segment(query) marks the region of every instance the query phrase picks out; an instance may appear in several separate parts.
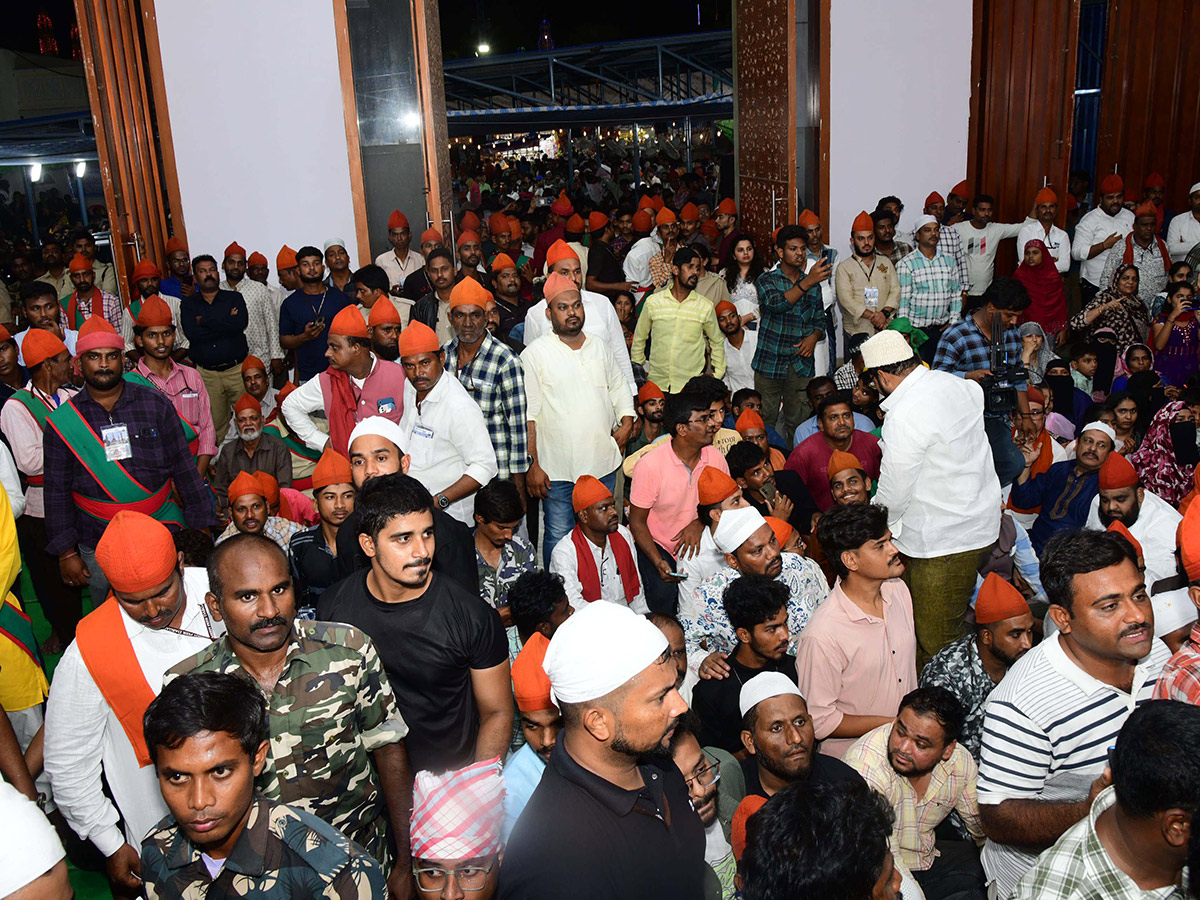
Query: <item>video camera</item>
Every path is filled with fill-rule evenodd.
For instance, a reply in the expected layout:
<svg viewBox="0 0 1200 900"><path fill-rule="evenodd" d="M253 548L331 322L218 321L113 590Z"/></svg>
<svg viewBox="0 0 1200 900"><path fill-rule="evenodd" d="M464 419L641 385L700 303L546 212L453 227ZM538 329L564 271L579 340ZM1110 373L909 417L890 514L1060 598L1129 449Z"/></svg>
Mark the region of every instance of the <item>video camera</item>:
<svg viewBox="0 0 1200 900"><path fill-rule="evenodd" d="M989 352L989 367L991 374L979 380L985 396L985 414L995 416L1010 416L1017 408L1017 384L1028 379L1027 369L1018 355L1015 361L1010 360L1004 345L1004 328L999 313L993 313L989 322L991 337Z"/></svg>

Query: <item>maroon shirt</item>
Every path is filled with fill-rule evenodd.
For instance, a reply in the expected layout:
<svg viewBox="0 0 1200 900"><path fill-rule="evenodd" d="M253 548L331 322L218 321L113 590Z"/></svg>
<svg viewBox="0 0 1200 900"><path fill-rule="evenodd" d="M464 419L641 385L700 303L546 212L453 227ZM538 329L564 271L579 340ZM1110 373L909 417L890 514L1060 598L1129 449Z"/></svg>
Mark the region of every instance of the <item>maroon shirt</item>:
<svg viewBox="0 0 1200 900"><path fill-rule="evenodd" d="M827 468L834 449L827 443L823 434L819 431L795 447L785 463L785 469L794 471L801 477L821 512L829 510L835 504L830 489ZM872 480L878 480L881 460L881 450L879 440L866 432L855 430L852 435L849 452L856 456Z"/></svg>

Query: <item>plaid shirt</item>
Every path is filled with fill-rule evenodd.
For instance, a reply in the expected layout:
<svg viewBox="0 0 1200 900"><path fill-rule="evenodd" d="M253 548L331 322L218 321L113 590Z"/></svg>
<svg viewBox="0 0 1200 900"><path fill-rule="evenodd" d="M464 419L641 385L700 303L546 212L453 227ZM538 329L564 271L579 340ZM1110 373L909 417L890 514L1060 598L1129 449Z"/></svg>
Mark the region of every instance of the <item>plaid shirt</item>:
<svg viewBox="0 0 1200 900"><path fill-rule="evenodd" d="M91 318L96 308L97 294L101 302L99 306L102 317L120 333L122 328L122 324L124 307L119 297L100 289L98 280L91 297L86 300L77 298L77 308L82 315L84 321ZM73 296L78 296L76 291L60 300L64 313L69 309L70 301ZM74 321L68 323L69 329L78 330Z"/></svg>
<svg viewBox="0 0 1200 900"><path fill-rule="evenodd" d="M990 339L983 334L973 317L968 317L949 326L943 333L938 344L932 367L964 378L969 372L982 369L991 369L990 358ZM1014 363L1021 358L1021 339L1016 328L1005 330L1003 337L1003 348L1008 363ZM1017 390L1026 390L1028 381L1023 380L1016 383Z"/></svg>
<svg viewBox="0 0 1200 900"><path fill-rule="evenodd" d="M813 356L801 357L794 345L814 332L824 336L825 317L820 285L810 288L801 299L792 305L783 295L797 285L783 273L781 267L763 273L756 282L761 317L756 352L752 362L752 369L764 378L785 379L791 370L801 377L812 377L815 373Z"/></svg>
<svg viewBox="0 0 1200 900"><path fill-rule="evenodd" d="M888 744L894 723L888 723L877 727L861 737L845 751L842 761L860 773L869 785L886 797L897 816L890 840L891 850L910 871L926 871L935 864L938 852L935 848L935 830L953 811L957 811L969 834L982 844L983 836L977 797L977 766L968 750L960 744L956 745L949 760L939 761L934 768L924 794L918 795L909 780L896 773L888 759Z"/></svg>
<svg viewBox="0 0 1200 900"><path fill-rule="evenodd" d="M1181 887L1144 891L1112 861L1097 835L1096 822L1101 814L1116 802L1115 789L1109 786L1097 796L1087 817L1070 827L1052 847L1042 853L1035 864L1020 880L1011 896L1011 900L1089 900L1100 897L1110 900L1183 900L1185 893Z"/></svg>
<svg viewBox="0 0 1200 900"><path fill-rule="evenodd" d="M457 363L458 337L451 340L445 347L447 371L454 373L467 392L481 409L495 454L500 477L505 478L512 474L525 472L529 468L526 398L524 371L519 359L507 345L488 334L484 338L471 362L460 370Z"/></svg>
<svg viewBox="0 0 1200 900"><path fill-rule="evenodd" d="M954 258L939 247L939 252L931 259L926 258L918 248L896 263L896 271L901 291L898 315L909 319L913 326L921 327L949 322L953 303L961 299L961 281Z"/></svg>
<svg viewBox="0 0 1200 900"><path fill-rule="evenodd" d="M1153 699L1172 699L1200 706L1200 621L1192 627L1189 637L1163 668L1153 694Z"/></svg>
<svg viewBox="0 0 1200 900"><path fill-rule="evenodd" d="M941 226L938 247L939 254L950 256L954 261L961 289L969 290L971 286L966 254L960 234L953 227Z"/></svg>
<svg viewBox="0 0 1200 900"><path fill-rule="evenodd" d="M913 251L914 247L907 243L898 239L894 239L893 244L893 250L889 253L885 253L877 248L877 252L890 260L893 264L897 264L903 258Z"/></svg>

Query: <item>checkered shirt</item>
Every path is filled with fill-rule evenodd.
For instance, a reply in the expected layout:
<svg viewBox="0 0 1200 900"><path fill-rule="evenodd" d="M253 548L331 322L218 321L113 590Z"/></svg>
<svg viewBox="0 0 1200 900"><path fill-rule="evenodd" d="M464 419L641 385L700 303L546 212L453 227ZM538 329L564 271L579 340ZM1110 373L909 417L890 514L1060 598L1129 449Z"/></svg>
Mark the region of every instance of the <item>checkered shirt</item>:
<svg viewBox="0 0 1200 900"><path fill-rule="evenodd" d="M500 478L527 471L529 465L526 398L524 372L520 360L509 347L489 334L485 336L472 361L460 370L457 363L458 337L452 339L445 347L447 371L453 373L482 411L496 457Z"/></svg>
<svg viewBox="0 0 1200 900"><path fill-rule="evenodd" d="M1153 695L1153 699L1172 699L1200 706L1200 623L1196 623L1192 628L1188 638L1163 668Z"/></svg>
<svg viewBox="0 0 1200 900"><path fill-rule="evenodd" d="M815 375L814 356L802 357L794 346L815 331L824 334L825 318L820 285L810 288L800 300L791 305L783 295L796 285L779 268L761 274L756 283L759 298L760 318L757 349L752 362L752 369L764 378L785 379L791 369L801 378Z"/></svg>
<svg viewBox="0 0 1200 900"><path fill-rule="evenodd" d="M961 299L961 280L954 259L939 247L939 252L931 259L926 258L918 248L895 264L901 291L901 299L898 315L909 319L913 326L920 327L945 323L950 321L953 304Z"/></svg>

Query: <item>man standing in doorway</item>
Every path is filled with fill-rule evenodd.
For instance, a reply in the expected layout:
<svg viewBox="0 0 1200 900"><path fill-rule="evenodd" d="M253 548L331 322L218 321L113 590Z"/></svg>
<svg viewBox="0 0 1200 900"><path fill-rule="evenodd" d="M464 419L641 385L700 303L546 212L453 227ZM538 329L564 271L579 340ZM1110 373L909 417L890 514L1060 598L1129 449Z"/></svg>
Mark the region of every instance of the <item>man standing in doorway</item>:
<svg viewBox="0 0 1200 900"><path fill-rule="evenodd" d="M390 293L395 296L402 296L406 279L420 270L426 261L421 253L415 252L411 249L411 232L408 218L398 209L391 212L388 219L388 241L391 247L375 258L374 264L380 266L387 273L390 284Z"/></svg>
<svg viewBox="0 0 1200 900"><path fill-rule="evenodd" d="M1035 197L1034 206L1037 220L1024 222L1017 236L1016 251L1018 260L1023 259L1025 246L1030 240L1041 240L1053 258L1059 273L1066 273L1070 267L1071 257L1071 246L1069 236L1055 224L1058 208L1057 194L1048 186L1042 188Z"/></svg>
<svg viewBox="0 0 1200 900"><path fill-rule="evenodd" d="M285 300L280 313L280 342L284 350L294 350L296 355L298 380L303 383L326 369L329 364L326 355L330 324L335 316L347 306L354 307L354 302L343 292L325 284L323 253L314 246L305 246L296 252L300 278L300 289L294 292Z"/></svg>
<svg viewBox="0 0 1200 900"><path fill-rule="evenodd" d="M1082 301L1085 306L1099 291L1108 287L1102 276L1113 250L1134 228L1134 214L1123 207L1124 186L1122 177L1114 173L1104 177L1100 184L1098 205L1082 216L1077 224L1072 249L1072 256L1081 262L1080 277ZM1116 256L1121 257L1121 250L1116 250Z"/></svg>
<svg viewBox="0 0 1200 900"><path fill-rule="evenodd" d="M249 314L245 298L238 292L219 288L217 262L212 256L197 256L191 263L198 291L181 302L181 325L190 342L189 355L196 364L209 395L216 442L220 445L226 433L233 405L243 392L240 365L249 353L246 332L249 321Z"/></svg>

